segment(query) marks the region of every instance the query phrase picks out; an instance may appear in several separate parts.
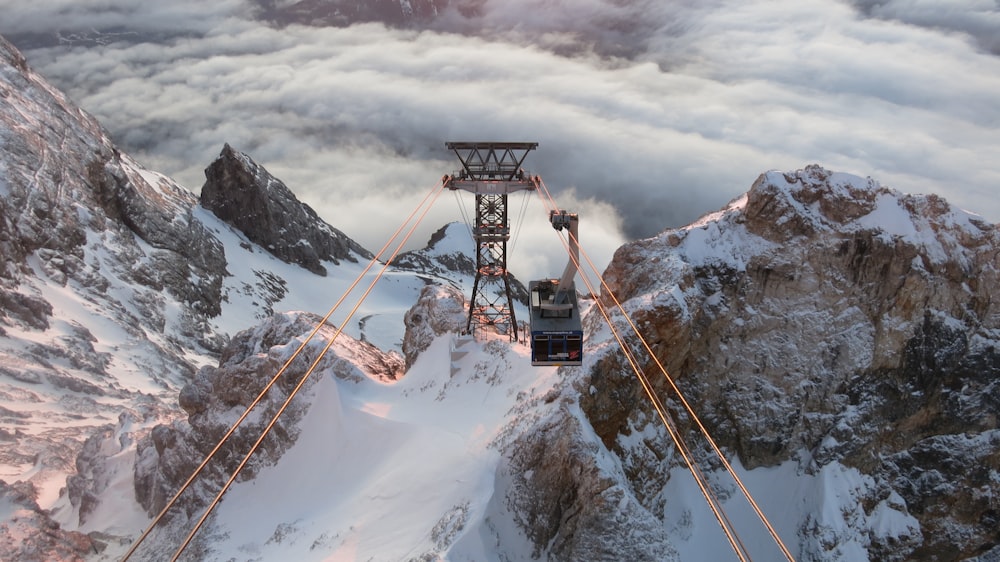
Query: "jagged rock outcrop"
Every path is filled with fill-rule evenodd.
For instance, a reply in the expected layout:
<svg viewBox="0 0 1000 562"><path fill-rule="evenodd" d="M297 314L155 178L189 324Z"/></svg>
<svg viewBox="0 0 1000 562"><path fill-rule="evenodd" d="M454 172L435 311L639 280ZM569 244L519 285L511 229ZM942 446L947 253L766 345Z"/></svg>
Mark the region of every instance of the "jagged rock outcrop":
<svg viewBox="0 0 1000 562"><path fill-rule="evenodd" d="M321 262L327 260L339 265L341 259L355 263L358 258L371 259L371 254L344 234L321 220L313 209L298 200L286 186L245 154L236 151L226 143L219 157L205 170L206 180L201 192L201 204L222 220L242 231L248 239L264 248L283 261L300 266L316 274L326 275L327 271Z"/></svg>
<svg viewBox="0 0 1000 562"><path fill-rule="evenodd" d="M467 226L457 222L453 222L439 229L432 235L425 248L418 250L401 253L393 261L393 265L402 269L417 271L428 275L443 276L452 276L456 273L467 276L474 276L476 272L475 251L475 245Z"/></svg>
<svg viewBox="0 0 1000 562"><path fill-rule="evenodd" d="M0 458L8 474L22 474L28 483L49 487L69 474L89 432L157 394L169 393L194 372L187 354L216 354L227 338L210 327L212 317L219 314L226 263L220 244L193 215L196 198L172 181L147 170L117 149L102 126L35 73L15 48L0 37L0 231L0 391L5 442ZM141 383L130 376L143 372ZM0 559L11 556L0 549Z"/></svg>
<svg viewBox="0 0 1000 562"><path fill-rule="evenodd" d="M859 497L864 512L853 522L842 523L865 537L870 559L961 559L996 545L1000 538L995 498L1000 494L1000 435L995 414L1000 403L1000 312L991 294L1000 274L1000 245L997 228L932 196L907 196L862 179L812 166L791 174L763 174L745 197L687 227L624 246L616 254L604 277L717 441L749 468L775 465L796 458L811 472L837 462L872 478ZM581 382L581 406L605 444L615 451L650 419L643 391L612 352ZM885 536L860 524L889 498L899 517L916 517L921 531ZM837 558L826 538L832 530L814 521L800 528L800 552L809 560ZM632 480L637 492L649 483Z"/></svg>
<svg viewBox="0 0 1000 562"><path fill-rule="evenodd" d="M448 333L461 333L467 325L467 312L464 295L456 288L444 285L428 285L423 288L417 301L404 317L406 329L402 346L406 367L411 366L419 354L426 350L436 337Z"/></svg>
<svg viewBox="0 0 1000 562"><path fill-rule="evenodd" d="M672 544L666 527L654 511L638 501L636 492L623 484L626 480L621 473L609 468L616 465L607 449L603 449L588 436L591 430L565 405L574 401L560 398L560 406L554 415L542 419L506 446L505 465L500 469L511 481L503 492L508 507L514 514L515 520L535 546L532 555L558 561L614 561L618 560L653 561L676 560L676 551Z"/></svg>
<svg viewBox="0 0 1000 562"><path fill-rule="evenodd" d="M27 255L37 255L45 275L64 285L71 278L88 287L103 283L88 250L88 231L104 238L110 251L127 255L132 267L117 273L156 292L165 290L207 316L218 315L225 261L220 245L189 212L196 203L194 196L166 179L150 173L116 149L100 125L30 71L19 53L0 37L0 54L3 58L0 94L5 100L0 120L4 127L5 165L4 197L0 201L1 278L6 281L0 289L0 299L12 306L3 308L14 321L20 318L30 326L45 327L46 306L32 292L14 290L21 276L31 273L26 264ZM136 239L150 246L146 251L137 246Z"/></svg>
<svg viewBox="0 0 1000 562"><path fill-rule="evenodd" d="M73 531L64 531L36 502L37 492L32 484L21 482L10 485L0 479L0 505L3 505L4 517L0 525L0 550L6 560L51 560L82 561L100 552L105 546L85 534Z"/></svg>
<svg viewBox="0 0 1000 562"><path fill-rule="evenodd" d="M136 499L152 515L157 514L231 427L237 416L245 411L321 321L320 317L305 313L284 313L275 315L259 326L236 335L224 351L218 367L203 367L191 382L180 391L179 400L188 417L168 425L159 425L138 443L134 478ZM240 474L239 482L251 479L261 467L274 464L296 441L299 422L313 402L309 389L322 377L332 375L344 381L356 382L368 378L393 380L402 373L402 362L398 355L384 353L373 346L341 334L283 413L268 436ZM267 392L250 417L228 439L190 493L182 497L178 510L190 517L212 497L250 449L335 332L334 326L323 325Z"/></svg>

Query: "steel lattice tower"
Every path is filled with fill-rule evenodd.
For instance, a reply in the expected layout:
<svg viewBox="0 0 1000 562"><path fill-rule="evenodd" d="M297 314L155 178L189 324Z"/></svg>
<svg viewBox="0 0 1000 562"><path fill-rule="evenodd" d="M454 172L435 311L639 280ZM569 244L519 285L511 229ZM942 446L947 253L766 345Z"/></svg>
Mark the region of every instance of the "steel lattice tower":
<svg viewBox="0 0 1000 562"><path fill-rule="evenodd" d="M444 178L444 185L450 189L469 191L476 195L476 218L472 230L477 249L477 268L470 301L467 331L474 334L481 328L491 326L501 333L508 333L512 341L517 339L517 328L507 268L506 249L510 234L507 206L508 194L517 191L538 189L539 177L529 177L521 167L527 153L537 147L537 143L471 142L449 142L445 145L456 153L462 163L462 170Z"/></svg>

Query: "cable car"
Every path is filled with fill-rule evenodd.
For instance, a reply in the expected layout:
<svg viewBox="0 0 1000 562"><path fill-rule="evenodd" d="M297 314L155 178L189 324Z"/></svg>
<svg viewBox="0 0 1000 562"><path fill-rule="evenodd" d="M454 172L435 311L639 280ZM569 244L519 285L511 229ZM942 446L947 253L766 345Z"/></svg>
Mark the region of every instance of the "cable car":
<svg viewBox="0 0 1000 562"><path fill-rule="evenodd" d="M569 229L570 259L561 278L529 281L531 365L536 366L562 365L577 366L582 364L583 354L583 332L574 279L578 270L579 250L577 235L578 227L578 216L564 211L550 211L550 221L556 230Z"/></svg>

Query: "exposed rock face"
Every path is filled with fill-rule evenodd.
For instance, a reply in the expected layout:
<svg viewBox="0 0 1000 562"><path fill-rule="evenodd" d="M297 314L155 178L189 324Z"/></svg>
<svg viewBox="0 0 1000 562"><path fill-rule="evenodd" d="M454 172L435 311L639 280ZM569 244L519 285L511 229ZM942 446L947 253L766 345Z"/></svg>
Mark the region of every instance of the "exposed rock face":
<svg viewBox="0 0 1000 562"><path fill-rule="evenodd" d="M607 450L599 447L589 436L590 429L566 405L574 400L563 400L555 414L541 420L505 448L505 465L500 469L512 481L502 493L517 522L536 546L532 556L561 561L589 560L598 561L633 560L637 561L676 560L676 549L671 545L666 526L658 517L638 500L636 491L622 484L625 480L621 474L607 468L615 464Z"/></svg>
<svg viewBox="0 0 1000 562"><path fill-rule="evenodd" d="M0 277L8 282L1 289L8 313L32 326L45 326L46 307L34 296L12 290L21 275L28 273L24 260L33 253L39 256L44 273L64 284L71 278L89 286L100 283L99 275L87 261L88 230L113 241L110 250L128 254L135 268L121 272L130 279L155 291L167 291L209 316L218 314L225 260L219 243L189 213L197 200L174 183L147 173L133 161L116 150L99 124L76 108L27 69L20 54L0 38L0 55L4 55L2 92L5 102L0 118L5 130L5 179L0 207L0 244L3 250ZM137 247L136 238L149 245L148 252Z"/></svg>
<svg viewBox="0 0 1000 562"><path fill-rule="evenodd" d="M326 275L327 271L321 262L327 260L339 265L341 259L356 263L358 255L366 260L372 257L370 253L341 232L322 221L313 209L299 201L284 184L243 153L238 153L226 144L220 155L205 171L207 180L201 191L201 204L221 219L239 229L253 242L258 244L286 263L297 264L314 273Z"/></svg>
<svg viewBox="0 0 1000 562"><path fill-rule="evenodd" d="M288 360L322 318L306 313L275 314L262 325L236 335L223 352L219 367L205 367L181 390L179 401L188 418L169 425L160 425L138 443L135 470L135 489L137 501L152 515L158 513L247 408ZM273 464L296 442L299 421L313 401L308 395L316 381L331 374L343 380L356 382L368 377L391 381L402 373L402 361L397 355L384 353L373 346L341 334L286 410L240 475L240 481L251 479L261 467ZM252 446L335 332L332 326L324 325L288 367L249 417L226 442L195 487L180 500L178 509L189 517L201 515L199 511L215 494ZM180 529L186 521L179 521Z"/></svg>
<svg viewBox="0 0 1000 562"><path fill-rule="evenodd" d="M688 227L620 248L604 276L664 365L673 374L715 439L748 467L773 466L793 458L817 471L833 462L854 468L872 479L861 498L865 516L891 496L895 511L919 520L920 532L886 536L862 527L853 530L870 539L866 546L872 560L965 558L1000 542L995 499L1000 493L1000 437L996 415L1000 401L1000 312L991 294L1000 279L1000 245L997 228L932 196L906 196L865 180L813 166L792 174L763 174L744 198ZM638 385L613 353L603 358L584 383L602 400L582 398L580 404L604 442L621 455L630 434L645 427L648 407ZM836 558L831 545L823 543L831 529L802 523L800 553L813 560ZM637 493L649 484L633 480Z"/></svg>
<svg viewBox="0 0 1000 562"><path fill-rule="evenodd" d="M226 263L220 244L191 213L198 200L173 182L147 170L117 150L101 126L38 76L10 44L0 37L0 229L0 408L4 439L0 462L9 473L23 474L40 488L70 473L88 432L118 417L122 411L136 409L153 394L175 392L181 381L195 372L186 353L218 353L226 339L210 328L210 318L219 314ZM137 372L146 375L140 384L127 377Z"/></svg>
<svg viewBox="0 0 1000 562"><path fill-rule="evenodd" d="M10 485L0 479L0 505L4 506L5 517L0 526L0 549L6 560L54 560L81 561L103 550L103 545L82 533L62 530L57 522L53 521L49 515L39 507L35 499L37 493L32 484L22 482Z"/></svg>
<svg viewBox="0 0 1000 562"><path fill-rule="evenodd" d="M419 354L426 350L436 337L446 333L461 333L467 323L467 312L464 295L455 287L436 285L429 285L423 288L417 302L404 316L406 331L402 347L407 369L414 362Z"/></svg>

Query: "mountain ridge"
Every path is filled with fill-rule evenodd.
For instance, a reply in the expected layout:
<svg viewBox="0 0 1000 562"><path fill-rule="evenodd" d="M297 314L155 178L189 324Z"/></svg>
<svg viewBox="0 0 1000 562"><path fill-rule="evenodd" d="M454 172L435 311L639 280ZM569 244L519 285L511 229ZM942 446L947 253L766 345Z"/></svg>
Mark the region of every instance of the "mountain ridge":
<svg viewBox="0 0 1000 562"><path fill-rule="evenodd" d="M217 364L231 337L281 309L308 311L330 293L343 290L362 269L355 256L372 256L348 238L338 238L350 254L312 263L339 274L332 280L297 266L290 266L200 205L197 196L119 151L100 124L36 74L13 46L0 36L0 194L0 405L4 449L0 456L0 479L13 483L3 493L12 507L2 513L5 526L9 517L37 523L17 526L18 534L3 547L3 558L72 558L97 547L58 527L86 528L106 543L106 533L92 530L101 492L115 471L91 461L96 452L116 451L109 461L117 466L134 453L138 438L184 414L176 398L202 366ZM411 303L366 311L366 321L343 326L348 334L374 342L390 354L400 354L405 331L402 317L425 283L412 273L396 274L394 291ZM297 199L285 197L278 206L309 216ZM321 234L343 235L318 219L306 226Z"/></svg>
<svg viewBox="0 0 1000 562"><path fill-rule="evenodd" d="M952 208L937 196L910 196L879 186L875 181L811 166L794 173L767 172L756 181L747 195L693 225L621 248L605 276L637 323L650 326L651 344L689 398L710 412L704 420L713 435L748 468L773 466L796 459L811 471L840 462L872 477L877 489L868 506L891 494L898 494L903 512L918 519L921 532L871 541L864 550L880 559L943 557L961 541L958 536L977 537L987 546L997 541L991 500L964 497L965 518L958 524L931 507L935 500L949 505L952 500L917 483L930 475L928 447L952 466L987 466L985 474L969 469L948 471L949 479L967 489L990 489L1000 457L971 445L948 450L936 445L968 434L994 444L1000 433L989 415L1000 396L997 330L1000 316L988 292L998 282L997 228L969 213ZM622 431L622 423L605 429L606 442ZM830 555L818 549L806 551L817 560ZM821 536L822 525L809 532ZM977 554L974 547L961 556Z"/></svg>
<svg viewBox="0 0 1000 562"><path fill-rule="evenodd" d="M368 261L373 255L341 232L322 221L313 209L298 200L286 186L245 154L236 152L227 142L217 159L211 163L205 171L206 177L199 200L202 206L242 232L252 241L286 262L299 265L316 274L326 276L327 270L320 262L329 261L339 265L341 259L357 263L359 257Z"/></svg>

